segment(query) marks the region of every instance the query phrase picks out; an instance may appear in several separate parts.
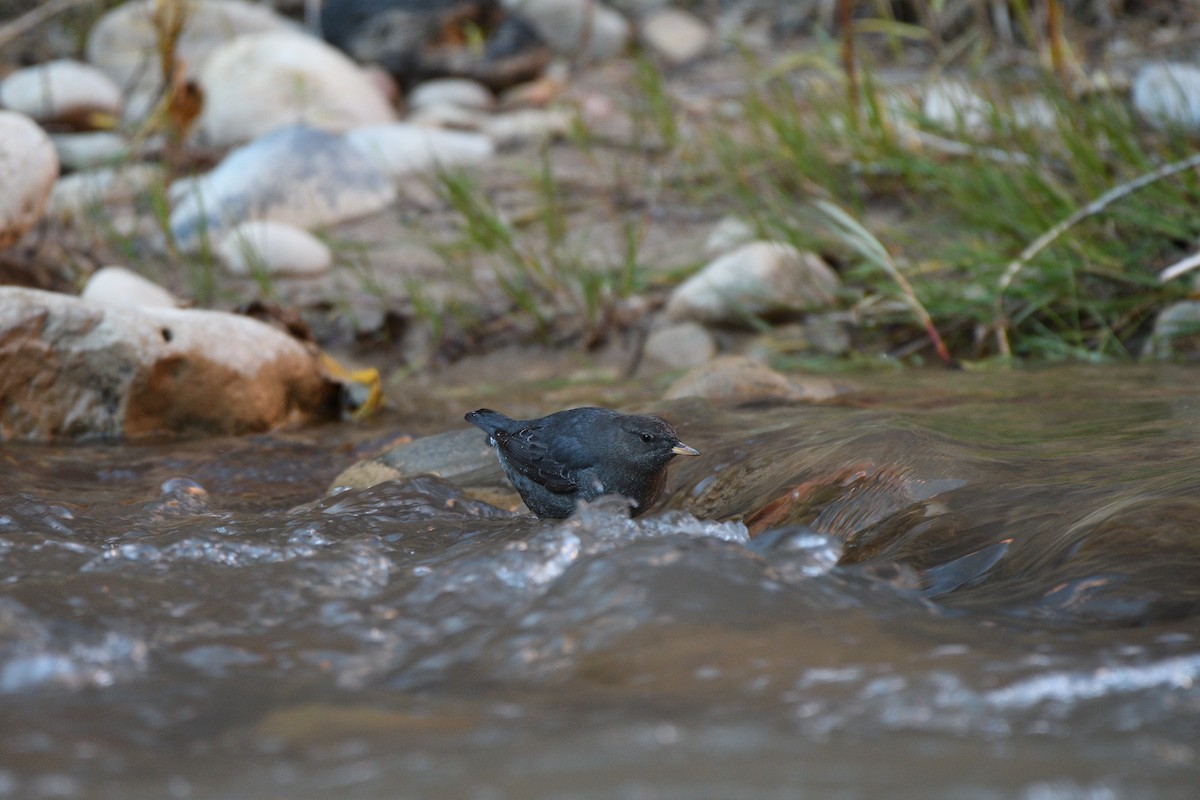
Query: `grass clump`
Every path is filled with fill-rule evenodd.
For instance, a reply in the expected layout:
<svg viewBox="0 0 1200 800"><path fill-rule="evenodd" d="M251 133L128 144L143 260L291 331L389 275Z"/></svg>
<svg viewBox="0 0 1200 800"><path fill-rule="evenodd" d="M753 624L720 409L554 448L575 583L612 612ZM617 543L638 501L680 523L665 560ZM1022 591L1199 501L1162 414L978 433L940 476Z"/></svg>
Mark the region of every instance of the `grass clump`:
<svg viewBox="0 0 1200 800"><path fill-rule="evenodd" d="M1136 119L1123 98L1105 91L1075 96L1052 76L951 94L962 99L958 117L930 119L907 89L879 85L862 72L857 104L850 103L845 80L782 75L756 86L745 102L748 144L722 137L717 150L741 211L768 234L828 253L863 294L857 308L868 318L876 308L894 309L878 298L901 298L912 311L911 334L938 348L942 336L956 357L1016 356L1042 359L1123 357L1133 352L1157 309L1186 293L1186 287L1160 283L1156 274L1200 235L1200 219L1193 213L1200 189L1184 137L1149 130ZM882 226L873 221L881 207L890 210Z"/></svg>

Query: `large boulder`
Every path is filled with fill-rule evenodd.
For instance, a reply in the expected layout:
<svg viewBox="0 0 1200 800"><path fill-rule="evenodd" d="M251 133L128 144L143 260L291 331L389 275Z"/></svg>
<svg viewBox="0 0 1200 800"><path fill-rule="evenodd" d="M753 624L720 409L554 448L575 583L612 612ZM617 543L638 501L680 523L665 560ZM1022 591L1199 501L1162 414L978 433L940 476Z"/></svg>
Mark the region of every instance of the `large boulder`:
<svg viewBox="0 0 1200 800"><path fill-rule="evenodd" d="M28 117L19 113L0 111L0 213L0 249L11 246L39 221L59 173L59 164L53 144L41 128Z"/></svg>
<svg viewBox="0 0 1200 800"><path fill-rule="evenodd" d="M100 306L72 296L21 288L0 287L0 440L43 440L61 437L137 437L170 433L234 434L260 431L337 416L337 387L323 375L316 352L271 326L246 317L216 311Z"/></svg>

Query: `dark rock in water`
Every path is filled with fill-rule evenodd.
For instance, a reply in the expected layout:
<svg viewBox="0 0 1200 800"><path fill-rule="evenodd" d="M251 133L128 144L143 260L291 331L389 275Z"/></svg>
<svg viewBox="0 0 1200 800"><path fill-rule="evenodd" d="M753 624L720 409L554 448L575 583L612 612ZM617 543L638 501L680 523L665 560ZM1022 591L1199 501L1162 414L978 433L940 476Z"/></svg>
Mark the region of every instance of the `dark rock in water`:
<svg viewBox="0 0 1200 800"><path fill-rule="evenodd" d="M519 508L519 498L506 479L486 439L474 428L463 428L417 439L393 448L379 456L354 463L338 475L330 487L364 489L387 481L410 479L423 475L431 475L451 481L466 497L486 502L501 508Z"/></svg>
<svg viewBox="0 0 1200 800"><path fill-rule="evenodd" d="M504 9L499 0L330 0L322 7L321 26L326 40L361 62L381 64L406 88L424 79L439 77L468 77L497 90L538 77L551 55L532 27L521 17ZM481 32L485 42L481 53L471 46L472 31Z"/></svg>

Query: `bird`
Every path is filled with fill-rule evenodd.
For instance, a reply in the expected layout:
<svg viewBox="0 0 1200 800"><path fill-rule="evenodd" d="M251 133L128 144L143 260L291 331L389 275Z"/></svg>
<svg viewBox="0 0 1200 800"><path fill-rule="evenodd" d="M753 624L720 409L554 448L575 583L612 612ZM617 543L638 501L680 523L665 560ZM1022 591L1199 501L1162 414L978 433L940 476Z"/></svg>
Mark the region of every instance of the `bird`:
<svg viewBox="0 0 1200 800"><path fill-rule="evenodd" d="M583 407L559 411L537 419L516 420L486 407L466 414L464 419L487 433L489 446L495 447L501 467L528 507L538 518L566 518L575 511L578 500L589 501L610 493L631 499L634 518L652 506L665 488L669 463L676 455L699 456L699 451L683 443L670 423L656 416L623 414L606 408Z"/></svg>

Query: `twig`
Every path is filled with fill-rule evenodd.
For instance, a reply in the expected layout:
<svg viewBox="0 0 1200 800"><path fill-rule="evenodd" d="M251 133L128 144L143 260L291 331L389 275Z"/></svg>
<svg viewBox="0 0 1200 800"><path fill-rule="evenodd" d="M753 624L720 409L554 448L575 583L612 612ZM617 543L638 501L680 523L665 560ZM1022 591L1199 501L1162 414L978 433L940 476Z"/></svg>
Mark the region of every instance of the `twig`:
<svg viewBox="0 0 1200 800"><path fill-rule="evenodd" d="M1056 224L1024 249L1006 268L997 284L994 325L999 350L1004 357L1011 355L1002 305L1004 295L1023 268L1034 258L1070 229L1083 220L1104 210L1114 202L1166 177L1200 166L1200 153L1186 159L1161 166L1132 180L1114 187Z"/></svg>
<svg viewBox="0 0 1200 800"><path fill-rule="evenodd" d="M14 39L41 24L52 17L75 6L82 5L93 0L49 0L17 18L0 26L0 46L4 46Z"/></svg>
<svg viewBox="0 0 1200 800"><path fill-rule="evenodd" d="M1200 267L1200 251L1178 261L1160 272L1159 277L1160 281L1164 283L1169 281L1187 272Z"/></svg>
<svg viewBox="0 0 1200 800"><path fill-rule="evenodd" d="M853 22L853 0L839 0L838 7L841 30L841 57L843 69L847 78L848 101L852 116L852 120L857 127L860 118L859 99L859 84L856 63Z"/></svg>
<svg viewBox="0 0 1200 800"><path fill-rule="evenodd" d="M881 242L847 212L835 203L825 200L819 200L813 205L843 232L842 240L855 249L865 258L886 272L900 288L907 304L926 331L940 359L948 366L955 366L955 361L937 330L931 316L917 296L912 286Z"/></svg>

